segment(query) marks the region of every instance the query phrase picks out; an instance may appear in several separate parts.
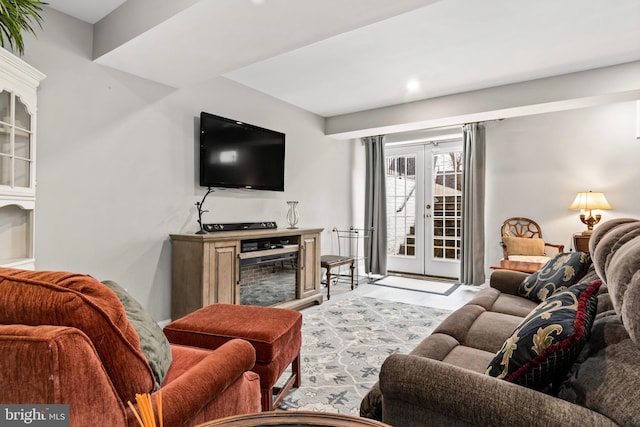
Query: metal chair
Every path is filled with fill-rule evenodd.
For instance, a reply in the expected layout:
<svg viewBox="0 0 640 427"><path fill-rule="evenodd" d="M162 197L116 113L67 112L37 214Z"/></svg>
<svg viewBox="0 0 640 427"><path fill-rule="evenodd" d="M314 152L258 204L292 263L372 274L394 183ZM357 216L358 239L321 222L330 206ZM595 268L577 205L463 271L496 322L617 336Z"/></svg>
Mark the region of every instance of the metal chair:
<svg viewBox="0 0 640 427"><path fill-rule="evenodd" d="M326 268L326 282L321 283L326 284L327 288L327 300L331 299L330 298L330 288L332 279L331 276L331 270L336 267L339 267L345 265L349 265L350 267L351 291L354 289L354 281L355 259L351 257L340 256L336 255L321 255L321 268Z"/></svg>

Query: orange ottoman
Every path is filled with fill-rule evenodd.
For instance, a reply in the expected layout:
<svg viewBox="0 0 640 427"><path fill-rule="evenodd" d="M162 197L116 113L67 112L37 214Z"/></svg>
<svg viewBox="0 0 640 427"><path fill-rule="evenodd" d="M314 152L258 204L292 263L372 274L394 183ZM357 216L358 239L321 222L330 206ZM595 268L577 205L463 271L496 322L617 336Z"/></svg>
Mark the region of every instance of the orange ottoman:
<svg viewBox="0 0 640 427"><path fill-rule="evenodd" d="M164 332L170 343L209 349L214 349L233 338L240 338L249 341L256 351L256 363L252 370L260 376L262 399L262 411L273 411L291 388L300 386L300 360L302 316L298 311L271 307L225 304L212 304L187 315L165 326ZM290 364L292 366L291 375L282 387L275 387L276 383Z"/></svg>

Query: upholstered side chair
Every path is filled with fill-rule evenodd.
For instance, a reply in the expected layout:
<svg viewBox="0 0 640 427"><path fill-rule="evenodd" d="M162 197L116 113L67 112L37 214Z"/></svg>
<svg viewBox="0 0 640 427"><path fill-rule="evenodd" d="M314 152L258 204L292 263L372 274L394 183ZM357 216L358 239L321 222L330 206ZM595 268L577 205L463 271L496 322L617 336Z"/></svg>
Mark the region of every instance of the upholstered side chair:
<svg viewBox="0 0 640 427"><path fill-rule="evenodd" d="M558 253L564 252L564 245L558 244L554 244L544 241L541 228L537 222L531 219L523 217L512 217L504 221L501 227L501 242L503 249L503 256L504 260L520 261L544 263Z"/></svg>

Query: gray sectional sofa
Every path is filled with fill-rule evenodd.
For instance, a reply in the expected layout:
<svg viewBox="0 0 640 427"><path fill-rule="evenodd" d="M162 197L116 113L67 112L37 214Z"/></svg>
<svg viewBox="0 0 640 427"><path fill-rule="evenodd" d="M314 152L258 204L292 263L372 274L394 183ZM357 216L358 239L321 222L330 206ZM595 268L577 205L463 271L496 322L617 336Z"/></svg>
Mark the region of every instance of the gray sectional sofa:
<svg viewBox="0 0 640 427"><path fill-rule="evenodd" d="M539 304L518 294L518 288L527 274L508 271L495 271L490 278L490 287L481 290L473 300L453 313L409 354L389 356L382 366L378 381L361 402L361 416L377 419L396 427L415 426L461 426L480 425L503 426L591 426L640 425L640 221L633 219L616 219L598 225L590 241L590 254L594 264L578 283L586 284L602 279L602 285L593 296L593 321L585 322L583 341L571 361L551 385L533 387L519 384L517 380L503 380L487 374L488 367L498 352L509 347L504 342L517 334L518 328Z"/></svg>

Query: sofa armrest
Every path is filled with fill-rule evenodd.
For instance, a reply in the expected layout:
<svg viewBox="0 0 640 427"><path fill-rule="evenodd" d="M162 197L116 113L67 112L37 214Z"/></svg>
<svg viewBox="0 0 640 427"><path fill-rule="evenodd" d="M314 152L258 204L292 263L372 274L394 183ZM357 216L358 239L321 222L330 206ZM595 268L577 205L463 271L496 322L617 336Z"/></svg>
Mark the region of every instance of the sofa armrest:
<svg viewBox="0 0 640 427"><path fill-rule="evenodd" d="M490 287L494 288L506 294L517 295L517 289L524 279L530 275L522 272L507 270L494 270L490 277Z"/></svg>
<svg viewBox="0 0 640 427"><path fill-rule="evenodd" d="M222 394L228 388L243 377L245 373L253 368L256 360L255 350L249 342L238 339L234 339L223 344L178 377L161 388L164 425L184 425L210 403ZM249 372L256 383L255 396L245 397L256 401L256 408L260 408L260 393L259 378L256 374ZM153 400L155 405L155 396Z"/></svg>
<svg viewBox="0 0 640 427"><path fill-rule="evenodd" d="M387 358L381 369L380 378L383 406L383 421L392 425L405 426L444 425L538 426L560 425L582 427L586 425L593 426L616 426L614 422L600 414L588 409L531 389L428 358L406 355L392 355Z"/></svg>

